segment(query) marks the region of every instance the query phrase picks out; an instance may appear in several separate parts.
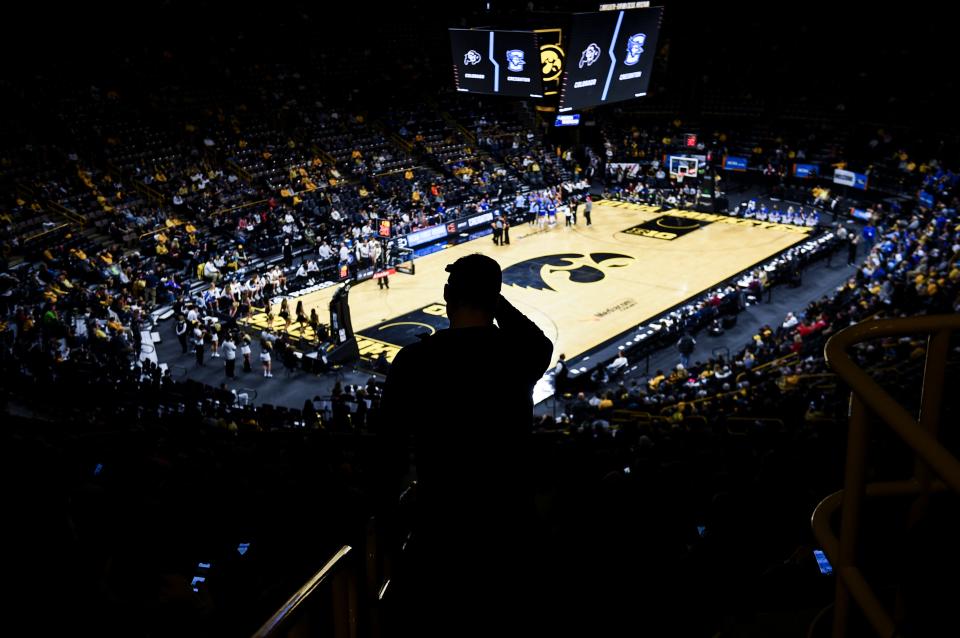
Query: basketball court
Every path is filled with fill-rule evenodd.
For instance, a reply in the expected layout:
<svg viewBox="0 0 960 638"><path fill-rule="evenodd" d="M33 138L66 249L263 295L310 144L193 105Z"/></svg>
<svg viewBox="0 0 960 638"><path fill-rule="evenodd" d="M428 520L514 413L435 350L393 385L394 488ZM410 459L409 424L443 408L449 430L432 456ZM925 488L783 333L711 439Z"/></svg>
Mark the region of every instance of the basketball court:
<svg viewBox="0 0 960 638"><path fill-rule="evenodd" d="M495 258L503 269L503 295L539 325L554 344L554 359L562 352L570 358L588 351L807 238L813 229L682 210L660 211L655 207L604 200L594 202L591 227L586 226L581 204L577 227L565 228L562 223L546 230L524 224L510 228L511 245L495 246L489 236L450 247L416 259L416 275L392 275L389 290L381 290L373 279L357 284L350 289L350 309L361 356L375 357L384 350L388 359L422 333L430 333L448 326L443 303L443 287L447 277L444 267L464 255L479 252ZM289 300L291 310L300 299L308 315L313 307L324 318L336 285ZM313 340L311 328L290 324L292 336ZM266 327L266 314L260 311L245 322L260 329ZM277 305L273 310L275 331L284 329Z"/></svg>

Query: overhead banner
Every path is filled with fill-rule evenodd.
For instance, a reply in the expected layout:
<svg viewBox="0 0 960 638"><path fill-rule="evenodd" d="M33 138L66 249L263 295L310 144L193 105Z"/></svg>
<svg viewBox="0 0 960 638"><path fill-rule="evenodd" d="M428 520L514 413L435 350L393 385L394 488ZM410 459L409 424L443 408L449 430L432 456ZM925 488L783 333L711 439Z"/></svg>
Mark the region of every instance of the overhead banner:
<svg viewBox="0 0 960 638"><path fill-rule="evenodd" d="M863 190L866 190L867 186L867 175L841 169L835 169L833 179L834 183Z"/></svg>
<svg viewBox="0 0 960 638"><path fill-rule="evenodd" d="M746 171L748 167L748 159L744 157L725 156L723 163L723 167L725 170L736 171Z"/></svg>
<svg viewBox="0 0 960 638"><path fill-rule="evenodd" d="M608 163L608 172L614 172L623 169L625 177L634 178L639 174L640 168L640 163Z"/></svg>

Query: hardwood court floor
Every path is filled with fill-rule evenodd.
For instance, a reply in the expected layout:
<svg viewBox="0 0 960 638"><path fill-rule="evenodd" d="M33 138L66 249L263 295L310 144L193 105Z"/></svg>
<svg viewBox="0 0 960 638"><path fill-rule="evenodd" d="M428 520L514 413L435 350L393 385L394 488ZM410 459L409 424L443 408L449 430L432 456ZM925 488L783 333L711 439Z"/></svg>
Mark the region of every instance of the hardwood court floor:
<svg viewBox="0 0 960 638"><path fill-rule="evenodd" d="M363 354L370 356L386 349L389 360L416 333L446 327L442 294L447 275L443 267L462 256L479 251L496 259L504 270L503 295L540 326L555 345L554 359L562 352L571 358L635 327L666 310L806 238L811 229L684 211L657 212L653 207L601 200L593 205L593 224L587 228L581 209L576 227L566 228L561 224L544 231L525 224L511 228L511 246L495 246L489 236L454 246L416 260L416 275L392 275L389 290L380 290L373 280L354 285L349 293L352 321ZM328 305L335 286L302 296L307 315L314 306L324 321L328 320ZM250 323L263 328L266 316L262 313L252 316ZM276 316L279 306L274 307L274 328L282 328L283 322ZM406 327L407 333L398 337L398 327ZM290 330L299 337L299 330L294 323ZM307 327L305 336L312 339L312 331ZM293 312L297 299L289 300Z"/></svg>

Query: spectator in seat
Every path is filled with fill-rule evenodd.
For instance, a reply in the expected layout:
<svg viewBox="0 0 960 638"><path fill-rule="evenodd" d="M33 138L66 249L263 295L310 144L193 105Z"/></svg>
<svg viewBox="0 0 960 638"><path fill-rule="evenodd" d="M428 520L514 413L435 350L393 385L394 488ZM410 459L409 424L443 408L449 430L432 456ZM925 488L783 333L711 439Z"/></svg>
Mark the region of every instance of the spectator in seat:
<svg viewBox="0 0 960 638"><path fill-rule="evenodd" d="M212 260L205 263L202 268L203 278L215 284L219 281L221 274L215 263Z"/></svg>
<svg viewBox="0 0 960 638"><path fill-rule="evenodd" d="M584 422L590 415L592 407L587 401L584 392L579 392L576 399L570 406L569 411L574 425L578 425Z"/></svg>
<svg viewBox="0 0 960 638"><path fill-rule="evenodd" d="M628 364L628 360L624 353L624 347L620 346L618 349L618 356L606 367L611 375L617 375L622 373Z"/></svg>
<svg viewBox="0 0 960 638"><path fill-rule="evenodd" d="M377 357L374 362L374 369L377 373L385 374L389 372L390 364L388 360L386 351L381 351L379 352Z"/></svg>

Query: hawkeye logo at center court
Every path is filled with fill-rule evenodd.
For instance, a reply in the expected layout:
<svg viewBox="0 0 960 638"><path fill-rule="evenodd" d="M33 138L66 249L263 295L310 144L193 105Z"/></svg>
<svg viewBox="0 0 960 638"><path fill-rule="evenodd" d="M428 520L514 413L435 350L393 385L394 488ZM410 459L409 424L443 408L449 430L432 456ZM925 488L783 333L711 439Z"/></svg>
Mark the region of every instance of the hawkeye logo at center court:
<svg viewBox="0 0 960 638"><path fill-rule="evenodd" d="M548 281L556 285L564 280L577 283L593 283L603 280L606 276L603 269L627 266L634 258L624 254L597 252L588 256L577 253L554 254L526 260L503 269L502 284L525 288L555 291Z"/></svg>
<svg viewBox="0 0 960 638"><path fill-rule="evenodd" d="M703 220L691 219L674 215L663 215L656 218L624 230L623 233L643 237L666 240L672 240L705 226L712 222Z"/></svg>

